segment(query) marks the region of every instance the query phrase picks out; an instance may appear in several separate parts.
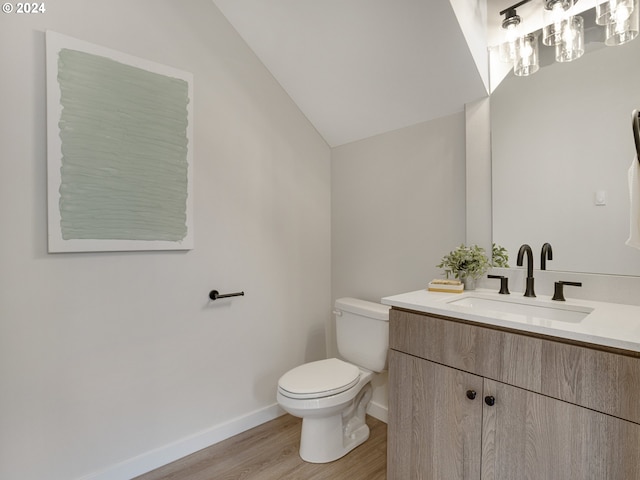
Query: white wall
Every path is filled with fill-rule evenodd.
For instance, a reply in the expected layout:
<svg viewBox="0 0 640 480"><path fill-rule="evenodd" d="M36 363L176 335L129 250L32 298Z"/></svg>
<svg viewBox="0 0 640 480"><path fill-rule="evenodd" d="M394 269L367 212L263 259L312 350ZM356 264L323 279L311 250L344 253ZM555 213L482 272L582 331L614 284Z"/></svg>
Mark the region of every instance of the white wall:
<svg viewBox="0 0 640 480"><path fill-rule="evenodd" d="M465 117L466 127L465 132L466 154L466 242L469 246L475 244L484 248L486 252L491 252L492 246L492 189L491 174L492 170L491 157L490 103L489 96L465 106Z"/></svg>
<svg viewBox="0 0 640 480"><path fill-rule="evenodd" d="M130 478L142 468L158 466L224 432L232 432L236 418L245 426L275 415L275 390L278 377L296 364L325 357L325 325L331 321L330 268L330 149L210 1L128 0L62 0L46 3L46 14L1 15L0 42L2 109L0 113L0 223L3 232L0 264L0 479ZM44 30L51 30L194 73L195 250L185 252L47 254L46 196ZM244 290L247 296L228 301L208 302L208 291L215 288L222 292Z"/></svg>
<svg viewBox="0 0 640 480"><path fill-rule="evenodd" d="M436 267L442 256L465 240L465 118L463 112L334 148L332 152L332 298L351 296L377 302L384 296L425 288L430 280L441 275ZM385 377L376 382L373 402L382 408L387 408ZM330 354L335 354L335 334L332 330L329 344Z"/></svg>
<svg viewBox="0 0 640 480"><path fill-rule="evenodd" d="M333 297L352 296L378 302L381 297L423 287L441 272L435 266L446 253L465 240L465 113L458 113L335 148L332 152L332 287Z"/></svg>
<svg viewBox="0 0 640 480"><path fill-rule="evenodd" d="M456 15L458 22L466 40L467 45L470 50L479 73L482 79L487 92L489 92L490 83L489 72L489 52L487 48L487 0L450 0L451 5Z"/></svg>

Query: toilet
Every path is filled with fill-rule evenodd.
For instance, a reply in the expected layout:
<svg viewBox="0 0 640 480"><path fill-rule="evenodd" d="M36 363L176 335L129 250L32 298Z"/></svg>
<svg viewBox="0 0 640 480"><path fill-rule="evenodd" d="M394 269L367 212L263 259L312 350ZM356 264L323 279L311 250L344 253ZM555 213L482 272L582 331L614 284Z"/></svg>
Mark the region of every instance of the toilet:
<svg viewBox="0 0 640 480"><path fill-rule="evenodd" d="M389 307L380 304L352 298L342 298L335 301L336 334L339 354L344 360L333 358L303 364L285 373L278 381L277 402L287 412L302 419L300 447L300 458L311 463L325 463L337 460L368 439L369 429L365 422L365 413L372 396L371 381L375 373L385 370L387 363Z"/></svg>

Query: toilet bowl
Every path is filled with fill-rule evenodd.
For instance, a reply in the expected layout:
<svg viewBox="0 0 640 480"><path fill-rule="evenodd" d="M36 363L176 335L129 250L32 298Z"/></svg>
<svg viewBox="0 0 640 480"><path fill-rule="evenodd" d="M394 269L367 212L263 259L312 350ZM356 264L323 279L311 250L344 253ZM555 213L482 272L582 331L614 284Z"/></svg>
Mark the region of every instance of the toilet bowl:
<svg viewBox="0 0 640 480"><path fill-rule="evenodd" d="M284 374L278 382L277 401L286 412L303 419L299 452L302 459L311 463L326 463L339 459L369 438L369 429L365 421L366 409L372 397L371 381L375 373L385 369L388 344L388 307L378 304L356 299L344 298L335 301L336 331L339 353L349 361L333 358L308 363L295 368Z"/></svg>

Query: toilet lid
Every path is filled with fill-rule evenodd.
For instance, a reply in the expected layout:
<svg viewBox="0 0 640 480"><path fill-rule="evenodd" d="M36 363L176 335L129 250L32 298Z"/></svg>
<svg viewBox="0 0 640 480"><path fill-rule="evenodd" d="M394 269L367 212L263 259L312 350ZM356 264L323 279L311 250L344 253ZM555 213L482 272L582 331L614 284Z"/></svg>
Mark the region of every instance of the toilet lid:
<svg viewBox="0 0 640 480"><path fill-rule="evenodd" d="M356 366L335 358L304 364L293 369L283 375L278 382L278 386L283 395L293 398L318 398L333 395L349 389L357 383L360 375L360 369Z"/></svg>

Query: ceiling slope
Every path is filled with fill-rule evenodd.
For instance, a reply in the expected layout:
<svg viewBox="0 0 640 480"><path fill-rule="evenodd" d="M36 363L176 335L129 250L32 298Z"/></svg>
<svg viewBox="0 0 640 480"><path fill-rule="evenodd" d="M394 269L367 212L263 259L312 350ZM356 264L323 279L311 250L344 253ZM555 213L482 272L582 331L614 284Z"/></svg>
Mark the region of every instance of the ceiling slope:
<svg viewBox="0 0 640 480"><path fill-rule="evenodd" d="M466 103L488 95L483 81L449 0L212 0L328 143L332 147L461 111Z"/></svg>

